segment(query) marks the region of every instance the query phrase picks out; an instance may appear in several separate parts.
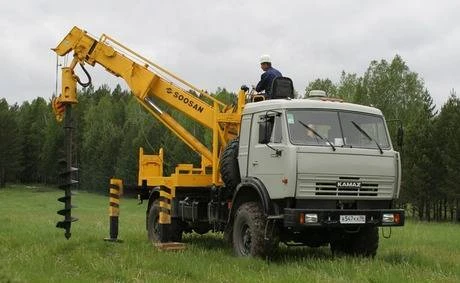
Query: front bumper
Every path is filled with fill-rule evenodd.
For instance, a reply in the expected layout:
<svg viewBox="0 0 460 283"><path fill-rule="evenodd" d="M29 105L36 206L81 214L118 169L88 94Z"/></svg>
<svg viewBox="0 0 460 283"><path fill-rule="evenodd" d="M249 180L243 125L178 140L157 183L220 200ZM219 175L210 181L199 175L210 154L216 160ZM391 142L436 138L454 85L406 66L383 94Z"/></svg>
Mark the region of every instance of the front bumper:
<svg viewBox="0 0 460 283"><path fill-rule="evenodd" d="M341 209L343 210L335 209L298 209L284 208L284 218L283 222L285 227L326 227L347 227L367 225L378 226L404 226L405 218L405 212L401 209ZM360 223L343 223L346 222L340 219L345 217L350 218L354 216L361 216L361 218L365 220ZM313 222L315 214L317 222ZM391 222L391 217L388 217L393 215L393 221ZM308 222L309 219L312 222Z"/></svg>

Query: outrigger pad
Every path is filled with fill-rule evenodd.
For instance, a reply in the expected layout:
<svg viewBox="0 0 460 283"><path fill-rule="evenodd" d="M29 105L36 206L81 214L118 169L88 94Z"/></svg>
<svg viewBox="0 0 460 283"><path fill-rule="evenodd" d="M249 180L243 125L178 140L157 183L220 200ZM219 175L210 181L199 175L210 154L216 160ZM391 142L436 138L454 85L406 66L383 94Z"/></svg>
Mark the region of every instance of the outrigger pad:
<svg viewBox="0 0 460 283"><path fill-rule="evenodd" d="M177 251L184 250L186 249L186 245L184 243L176 242L167 242L165 243L155 243L154 245L158 250L173 251Z"/></svg>

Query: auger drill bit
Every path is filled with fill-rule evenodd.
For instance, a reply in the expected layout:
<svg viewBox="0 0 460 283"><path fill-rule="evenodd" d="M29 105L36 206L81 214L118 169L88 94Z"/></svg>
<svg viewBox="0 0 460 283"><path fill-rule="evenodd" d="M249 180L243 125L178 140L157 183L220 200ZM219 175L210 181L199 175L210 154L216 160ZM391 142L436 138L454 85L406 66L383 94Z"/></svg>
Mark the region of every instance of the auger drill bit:
<svg viewBox="0 0 460 283"><path fill-rule="evenodd" d="M66 104L64 123L65 138L64 142L65 152L65 159L59 161L61 170L60 175L60 181L59 188L65 191L65 195L57 200L64 203L64 209L59 210L57 213L60 215L64 216L64 220L57 222L56 227L59 228L65 229L65 236L68 240L71 236L71 223L77 221L77 218L72 217L71 213L71 209L75 207L72 206L72 187L76 185L79 182L75 180L74 181L73 176L78 170L78 168L72 167L72 153L73 129L72 104Z"/></svg>

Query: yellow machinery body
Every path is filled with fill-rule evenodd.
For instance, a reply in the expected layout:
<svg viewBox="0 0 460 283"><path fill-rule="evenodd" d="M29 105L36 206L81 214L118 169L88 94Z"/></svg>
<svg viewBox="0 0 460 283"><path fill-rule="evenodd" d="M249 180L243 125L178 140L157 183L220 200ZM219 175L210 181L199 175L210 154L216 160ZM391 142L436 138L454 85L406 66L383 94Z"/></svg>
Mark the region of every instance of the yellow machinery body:
<svg viewBox="0 0 460 283"><path fill-rule="evenodd" d="M226 105L207 93L199 89L170 72L133 51L106 35L102 35L98 40L79 27L74 27L65 37L54 50L60 56L64 56L73 51L73 59L69 66L62 68L62 93L52 103L54 112L58 120L62 120L64 105L77 103L76 84L79 79L73 71L77 64L101 65L110 73L124 80L137 100L149 113L160 121L187 145L201 156L201 166L196 168L191 164L178 164L174 173L169 176L163 176L163 149L160 149L158 154L152 155L145 154L142 147L139 151L139 162L138 185L150 187L167 187L171 192L166 196L169 200L174 197L176 188L181 187L201 187L222 186L219 170L219 155L228 142L238 135L241 115L246 101L246 90L239 90L236 105ZM160 108L155 101L161 101L183 113L198 123L212 130L212 145L209 149L171 116ZM159 222L168 223L171 219L165 216Z"/></svg>

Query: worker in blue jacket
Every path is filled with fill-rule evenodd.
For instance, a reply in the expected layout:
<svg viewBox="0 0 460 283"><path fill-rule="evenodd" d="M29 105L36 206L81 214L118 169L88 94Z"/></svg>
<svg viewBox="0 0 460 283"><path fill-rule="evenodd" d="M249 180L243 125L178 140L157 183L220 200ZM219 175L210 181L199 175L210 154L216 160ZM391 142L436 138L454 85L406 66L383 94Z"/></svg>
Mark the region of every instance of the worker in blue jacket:
<svg viewBox="0 0 460 283"><path fill-rule="evenodd" d="M261 75L261 79L255 88L256 91L259 92L265 91L265 97L267 98L271 98L271 88L273 80L277 77L282 77L282 74L276 69L271 66L271 59L269 55L266 54L261 56L260 61L261 69L265 72Z"/></svg>

